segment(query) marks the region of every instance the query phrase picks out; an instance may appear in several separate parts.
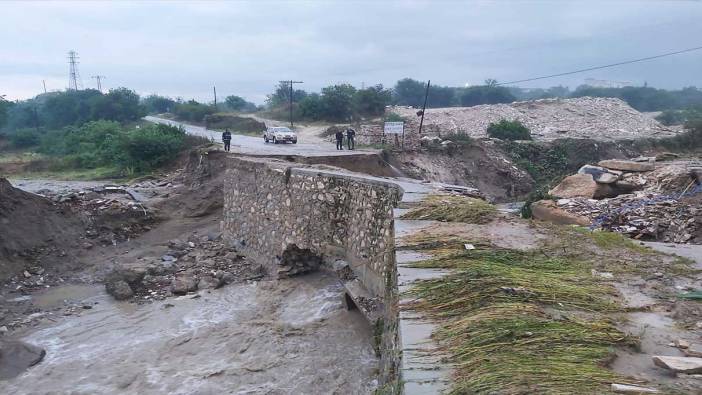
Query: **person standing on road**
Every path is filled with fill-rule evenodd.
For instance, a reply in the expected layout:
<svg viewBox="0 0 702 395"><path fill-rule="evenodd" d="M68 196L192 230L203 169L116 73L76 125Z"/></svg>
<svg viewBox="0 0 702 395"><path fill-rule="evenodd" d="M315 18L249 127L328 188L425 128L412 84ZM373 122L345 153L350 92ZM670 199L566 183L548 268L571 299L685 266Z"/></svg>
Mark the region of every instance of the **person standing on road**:
<svg viewBox="0 0 702 395"><path fill-rule="evenodd" d="M224 144L224 150L227 152L231 151L230 150L230 145L232 136L228 129L225 129L225 132L222 133L222 140Z"/></svg>
<svg viewBox="0 0 702 395"><path fill-rule="evenodd" d="M348 128L346 134L347 132L347 145L349 150L354 150L355 148L355 137L356 131L352 128Z"/></svg>
<svg viewBox="0 0 702 395"><path fill-rule="evenodd" d="M337 131L335 135L336 139L336 146L337 150L343 150L343 140L344 134L342 130L341 129L337 130Z"/></svg>

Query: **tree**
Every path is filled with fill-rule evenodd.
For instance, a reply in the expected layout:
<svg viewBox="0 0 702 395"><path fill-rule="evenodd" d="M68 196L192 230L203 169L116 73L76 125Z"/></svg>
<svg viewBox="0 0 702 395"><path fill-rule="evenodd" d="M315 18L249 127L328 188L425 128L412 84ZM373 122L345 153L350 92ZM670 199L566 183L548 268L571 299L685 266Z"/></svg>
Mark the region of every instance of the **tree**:
<svg viewBox="0 0 702 395"><path fill-rule="evenodd" d="M4 127L8 120L10 107L12 107L13 103L12 102L5 99L3 94L3 96L0 96L0 130Z"/></svg>
<svg viewBox="0 0 702 395"><path fill-rule="evenodd" d="M430 85L428 99L427 103L427 107L448 107L454 105L455 99L455 89L450 87L442 86L436 86Z"/></svg>
<svg viewBox="0 0 702 395"><path fill-rule="evenodd" d="M290 83L282 82L277 85L275 90L273 94L267 96L266 102L269 106L273 107L277 107L283 105L289 105L290 99ZM303 90L293 90L293 102L300 102L308 94Z"/></svg>
<svg viewBox="0 0 702 395"><path fill-rule="evenodd" d="M312 93L303 98L299 103L297 107L298 116L306 119L315 120L320 120L325 118L324 107L321 96L317 93Z"/></svg>
<svg viewBox="0 0 702 395"><path fill-rule="evenodd" d="M354 111L360 115L369 116L379 116L383 114L386 106L389 105L392 99L392 92L384 88L382 84L381 84L364 89L358 90L353 97L354 107Z"/></svg>
<svg viewBox="0 0 702 395"><path fill-rule="evenodd" d="M121 88L111 89L108 94L94 97L91 102L91 120L110 120L117 121L122 123L139 119L146 113L145 108L140 105L140 99L138 93L123 87Z"/></svg>
<svg viewBox="0 0 702 395"><path fill-rule="evenodd" d="M495 85L494 80L488 80L489 85L476 86L472 86L464 89L460 97L460 102L462 106L472 106L484 104L489 104L508 103L516 101L516 97L505 87Z"/></svg>
<svg viewBox="0 0 702 395"><path fill-rule="evenodd" d="M393 89L393 100L394 104L418 107L422 106L424 100L426 85L425 83L408 78L405 78L398 81Z"/></svg>
<svg viewBox="0 0 702 395"><path fill-rule="evenodd" d="M237 111L241 110L245 107L247 103L246 100L241 97L233 95L232 95L225 97L225 104L231 109Z"/></svg>
<svg viewBox="0 0 702 395"><path fill-rule="evenodd" d="M340 84L327 87L322 89L321 98L323 106L323 111L326 118L330 120L339 121L345 121L351 118L353 114L353 100L356 90L351 84Z"/></svg>
<svg viewBox="0 0 702 395"><path fill-rule="evenodd" d="M174 100L167 97L152 94L143 99L141 103L144 107L147 113L153 114L164 113L172 111L176 102Z"/></svg>

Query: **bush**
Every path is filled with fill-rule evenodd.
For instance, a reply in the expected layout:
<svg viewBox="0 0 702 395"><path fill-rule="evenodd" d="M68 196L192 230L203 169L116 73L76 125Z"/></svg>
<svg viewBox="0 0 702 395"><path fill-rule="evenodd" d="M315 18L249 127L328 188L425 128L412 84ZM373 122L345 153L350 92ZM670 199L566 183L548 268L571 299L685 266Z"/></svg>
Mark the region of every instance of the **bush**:
<svg viewBox="0 0 702 395"><path fill-rule="evenodd" d="M124 153L122 167L125 169L140 172L150 170L164 164L175 157L182 148L185 136L185 132L183 129L167 125L160 124L156 124L137 129L133 129L127 132L122 138L119 144L119 149Z"/></svg>
<svg viewBox="0 0 702 395"><path fill-rule="evenodd" d="M265 123L256 120L252 118L238 116L233 114L223 113L217 113L205 116L204 120L205 124L208 129L223 129L228 128L234 131L246 134L251 134L258 135L265 131L266 127Z"/></svg>
<svg viewBox="0 0 702 395"><path fill-rule="evenodd" d="M183 103L176 103L173 113L178 119L186 121L197 122L202 122L206 116L215 113L215 108L209 105L203 104L193 100Z"/></svg>
<svg viewBox="0 0 702 395"><path fill-rule="evenodd" d="M496 123L492 123L488 126L487 131L488 136L492 138L496 138L504 140L531 140L531 135L529 129L520 122L518 121L509 121L504 119Z"/></svg>
<svg viewBox="0 0 702 395"><path fill-rule="evenodd" d="M23 148L35 146L39 145L41 138L41 132L36 129L32 128L18 130L13 133L9 134L9 140L11 145L15 148Z"/></svg>

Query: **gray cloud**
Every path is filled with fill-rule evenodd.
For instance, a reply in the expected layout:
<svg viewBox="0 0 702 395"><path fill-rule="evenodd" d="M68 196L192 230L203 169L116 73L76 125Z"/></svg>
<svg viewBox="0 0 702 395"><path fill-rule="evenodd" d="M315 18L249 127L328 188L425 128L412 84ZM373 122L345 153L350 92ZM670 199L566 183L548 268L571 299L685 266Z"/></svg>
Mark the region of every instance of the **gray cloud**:
<svg viewBox="0 0 702 395"><path fill-rule="evenodd" d="M222 94L238 94L260 103L278 80L290 78L305 80L304 89L313 90L338 82L392 85L398 79L409 76L449 86L480 82L487 78L510 81L702 45L702 3L695 1L518 1L482 2L437 1L427 2L371 1L141 2L3 2L0 6L0 93L12 98L27 98L41 92L41 79L46 79L48 89L64 89L67 85L66 51L73 49L79 52L84 86L94 86L89 75L106 74L105 87L128 86L140 92L209 100L213 83ZM649 62L524 84L528 87L560 85L576 86L588 78L623 80L670 88L701 84L702 51Z"/></svg>

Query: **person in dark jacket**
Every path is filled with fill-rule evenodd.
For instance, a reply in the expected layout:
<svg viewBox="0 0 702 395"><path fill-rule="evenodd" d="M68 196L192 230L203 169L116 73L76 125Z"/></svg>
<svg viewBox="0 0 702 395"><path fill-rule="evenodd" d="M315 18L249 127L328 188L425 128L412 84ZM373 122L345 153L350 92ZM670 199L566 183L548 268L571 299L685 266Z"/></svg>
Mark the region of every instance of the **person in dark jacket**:
<svg viewBox="0 0 702 395"><path fill-rule="evenodd" d="M337 131L335 135L336 139L336 146L337 150L343 150L343 140L344 134L342 130L341 129L337 130Z"/></svg>
<svg viewBox="0 0 702 395"><path fill-rule="evenodd" d="M355 148L355 137L356 131L352 128L348 128L346 134L347 132L347 145L349 150L354 150Z"/></svg>
<svg viewBox="0 0 702 395"><path fill-rule="evenodd" d="M222 133L222 140L224 144L224 150L228 152L229 150L230 152L230 145L232 136L228 129L225 129L225 132Z"/></svg>

